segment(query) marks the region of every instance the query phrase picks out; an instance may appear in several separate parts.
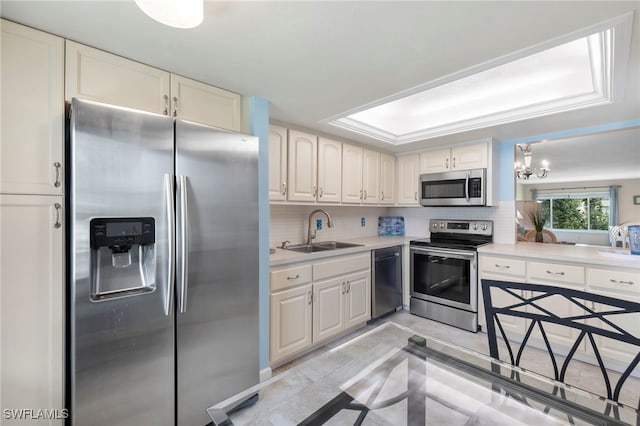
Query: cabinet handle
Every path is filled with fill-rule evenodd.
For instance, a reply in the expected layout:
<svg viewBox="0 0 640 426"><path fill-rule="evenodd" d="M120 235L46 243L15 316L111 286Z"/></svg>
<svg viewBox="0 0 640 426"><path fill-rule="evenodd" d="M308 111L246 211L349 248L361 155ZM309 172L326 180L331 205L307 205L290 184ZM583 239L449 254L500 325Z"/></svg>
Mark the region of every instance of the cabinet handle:
<svg viewBox="0 0 640 426"><path fill-rule="evenodd" d="M309 300L308 304L311 305L313 302L313 294L311 290L310 290L308 294L309 298Z"/></svg>
<svg viewBox="0 0 640 426"><path fill-rule="evenodd" d="M59 187L61 186L60 175L61 163L56 161L56 162L53 163L54 169L55 167L55 176L54 187L58 188Z"/></svg>
<svg viewBox="0 0 640 426"><path fill-rule="evenodd" d="M342 294L344 295L346 291L346 283L344 282L342 282Z"/></svg>
<svg viewBox="0 0 640 426"><path fill-rule="evenodd" d="M453 157L452 162L452 168L455 169L456 167L456 157Z"/></svg>
<svg viewBox="0 0 640 426"><path fill-rule="evenodd" d="M363 198L363 190L360 190L360 200L364 199Z"/></svg>
<svg viewBox="0 0 640 426"><path fill-rule="evenodd" d="M55 202L54 207L56 211L56 217L54 225L53 225L55 229L59 229L62 225L60 221L61 205L60 203L56 203Z"/></svg>
<svg viewBox="0 0 640 426"><path fill-rule="evenodd" d="M368 191L364 190L364 200L368 199L367 198L367 192Z"/></svg>
<svg viewBox="0 0 640 426"><path fill-rule="evenodd" d="M381 201L384 201L384 193L382 190L381 195Z"/></svg>
<svg viewBox="0 0 640 426"><path fill-rule="evenodd" d="M415 201L418 201L418 193L416 192L414 192L414 197Z"/></svg>
<svg viewBox="0 0 640 426"><path fill-rule="evenodd" d="M177 116L178 104L178 99L177 97L173 97L174 108L173 115L175 117Z"/></svg>
<svg viewBox="0 0 640 426"><path fill-rule="evenodd" d="M281 192L283 196L285 196L287 191L287 186L286 182L283 182L281 186L282 188L282 192Z"/></svg>
<svg viewBox="0 0 640 426"><path fill-rule="evenodd" d="M565 274L565 272L555 272L548 270L546 270L546 273L552 275L557 275L564 276Z"/></svg>
<svg viewBox="0 0 640 426"><path fill-rule="evenodd" d="M163 97L164 103L164 109L163 114L165 115L169 115L169 96L165 94Z"/></svg>
<svg viewBox="0 0 640 426"><path fill-rule="evenodd" d="M323 195L324 191L322 186L320 186L319 189L319 197L321 198Z"/></svg>
<svg viewBox="0 0 640 426"><path fill-rule="evenodd" d="M495 264L496 269L497 268L510 269L510 266L509 265L505 265Z"/></svg>
<svg viewBox="0 0 640 426"><path fill-rule="evenodd" d="M299 278L301 276L298 274L294 275L296 276L290 277L292 276L287 276L287 280L294 280ZM283 246L285 245L283 242Z"/></svg>
<svg viewBox="0 0 640 426"><path fill-rule="evenodd" d="M346 293L348 294L350 291L350 282L347 282L347 288Z"/></svg>
<svg viewBox="0 0 640 426"><path fill-rule="evenodd" d="M610 282L618 284L623 284L632 285L635 283L632 281L624 281L620 280L620 281L614 279L610 279Z"/></svg>
<svg viewBox="0 0 640 426"><path fill-rule="evenodd" d="M446 159L445 168L448 169L449 167L449 158Z"/></svg>

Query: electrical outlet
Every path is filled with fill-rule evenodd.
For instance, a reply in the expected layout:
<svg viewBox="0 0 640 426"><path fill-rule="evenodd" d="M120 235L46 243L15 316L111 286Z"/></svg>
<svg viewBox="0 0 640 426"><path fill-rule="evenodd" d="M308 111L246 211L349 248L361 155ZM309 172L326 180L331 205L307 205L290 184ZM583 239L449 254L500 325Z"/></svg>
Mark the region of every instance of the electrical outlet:
<svg viewBox="0 0 640 426"><path fill-rule="evenodd" d="M366 225L365 217L361 217L361 227L365 227Z"/></svg>
<svg viewBox="0 0 640 426"><path fill-rule="evenodd" d="M316 222L316 228L317 230L321 230L322 228L322 219L317 219Z"/></svg>

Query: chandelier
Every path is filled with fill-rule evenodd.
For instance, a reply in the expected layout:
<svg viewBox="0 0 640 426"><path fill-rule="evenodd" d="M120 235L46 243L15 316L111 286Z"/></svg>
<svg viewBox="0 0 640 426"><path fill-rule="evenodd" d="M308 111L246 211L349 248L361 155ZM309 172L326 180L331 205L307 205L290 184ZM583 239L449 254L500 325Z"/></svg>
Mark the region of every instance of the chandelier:
<svg viewBox="0 0 640 426"><path fill-rule="evenodd" d="M523 156L523 163L517 161L515 164L515 172L518 179L527 180L533 175L537 176L539 178L545 178L550 170L548 167L548 161L542 160L540 168L532 168L531 166L532 158L531 145L528 143L517 145Z"/></svg>

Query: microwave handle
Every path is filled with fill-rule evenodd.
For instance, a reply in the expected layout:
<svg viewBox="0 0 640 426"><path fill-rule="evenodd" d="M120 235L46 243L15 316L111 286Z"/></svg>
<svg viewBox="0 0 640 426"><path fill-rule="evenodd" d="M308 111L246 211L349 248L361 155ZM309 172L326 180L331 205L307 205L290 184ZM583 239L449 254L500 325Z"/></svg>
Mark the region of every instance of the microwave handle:
<svg viewBox="0 0 640 426"><path fill-rule="evenodd" d="M469 202L470 200L469 187L469 183L470 177L469 173L466 174L465 187L465 193L466 201Z"/></svg>

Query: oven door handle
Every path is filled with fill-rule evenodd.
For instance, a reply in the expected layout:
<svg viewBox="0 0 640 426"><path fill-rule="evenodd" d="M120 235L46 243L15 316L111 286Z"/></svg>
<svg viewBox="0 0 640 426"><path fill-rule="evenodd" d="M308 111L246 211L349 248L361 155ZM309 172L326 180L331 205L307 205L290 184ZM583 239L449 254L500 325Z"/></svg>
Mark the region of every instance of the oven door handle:
<svg viewBox="0 0 640 426"><path fill-rule="evenodd" d="M429 254L437 256L444 257L448 256L467 259L475 259L475 251L472 252L468 251L458 251L443 249L436 249L438 250L412 247L411 251L420 253Z"/></svg>

